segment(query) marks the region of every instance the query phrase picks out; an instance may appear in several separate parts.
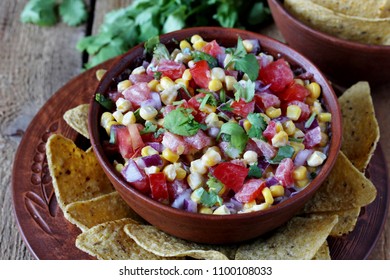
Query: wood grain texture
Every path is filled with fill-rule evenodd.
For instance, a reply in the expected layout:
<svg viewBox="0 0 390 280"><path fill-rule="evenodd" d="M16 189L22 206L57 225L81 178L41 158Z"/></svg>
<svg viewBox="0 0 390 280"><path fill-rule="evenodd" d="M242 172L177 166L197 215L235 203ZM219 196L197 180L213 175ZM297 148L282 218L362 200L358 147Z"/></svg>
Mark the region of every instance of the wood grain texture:
<svg viewBox="0 0 390 280"><path fill-rule="evenodd" d="M86 24L73 29L62 24L49 28L42 28L20 23L19 16L27 0L1 0L0 5L0 125L0 155L1 159L0 170L0 260L17 260L34 259L23 242L17 227L12 208L11 174L14 156L24 132L34 116L42 106L57 90L82 71L82 56L75 48L77 41L85 35L87 30ZM390 173L390 122L390 115L387 110L390 106L390 83L379 88L372 89L375 107L381 130L381 145L385 155L388 174ZM108 1L96 1L93 19L92 32L96 34L106 12L125 6L133 1L127 0L112 0ZM390 259L390 215L388 215L387 222L379 240L369 258L374 260ZM261 33L282 39L273 25L264 29Z"/></svg>

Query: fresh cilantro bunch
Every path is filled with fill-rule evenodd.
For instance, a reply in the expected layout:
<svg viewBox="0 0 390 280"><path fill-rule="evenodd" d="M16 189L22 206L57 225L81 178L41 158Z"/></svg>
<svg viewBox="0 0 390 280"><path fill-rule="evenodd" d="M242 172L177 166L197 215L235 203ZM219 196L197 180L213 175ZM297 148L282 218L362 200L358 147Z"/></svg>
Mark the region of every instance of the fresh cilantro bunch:
<svg viewBox="0 0 390 280"><path fill-rule="evenodd" d="M84 66L88 68L92 67L108 59L124 53L136 44L143 42L155 36L187 27L200 26L218 26L244 28L248 29L261 23L270 17L270 13L265 0L158 0L154 1L140 0L135 0L132 4L124 8L110 12L106 15L103 23L100 27L98 34L86 37L80 40L77 45L77 50L87 52L89 56L89 62Z"/></svg>
<svg viewBox="0 0 390 280"><path fill-rule="evenodd" d="M26 5L23 10L21 14L20 19L23 23L30 23L35 24L41 26L50 26L54 25L59 22L60 17L62 21L70 26L75 26L79 25L83 23L87 20L88 15L85 4L82 0L64 0L60 1L54 0L30 0Z"/></svg>

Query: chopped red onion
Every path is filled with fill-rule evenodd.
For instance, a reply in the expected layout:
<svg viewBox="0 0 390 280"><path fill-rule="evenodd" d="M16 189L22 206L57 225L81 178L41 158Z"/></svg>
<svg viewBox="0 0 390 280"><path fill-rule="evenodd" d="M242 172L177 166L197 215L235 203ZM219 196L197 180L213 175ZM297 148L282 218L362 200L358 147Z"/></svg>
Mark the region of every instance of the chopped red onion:
<svg viewBox="0 0 390 280"><path fill-rule="evenodd" d="M266 181L266 186L269 187L273 186L274 185L280 184L278 180L274 177L269 177L271 178L267 178Z"/></svg>
<svg viewBox="0 0 390 280"><path fill-rule="evenodd" d="M140 161L143 161L145 166L146 167L157 166L161 166L163 163L161 158L160 155L156 154L152 155L151 155L140 158Z"/></svg>
<svg viewBox="0 0 390 280"><path fill-rule="evenodd" d="M294 160L294 165L296 166L300 166L304 165L307 159L313 152L312 150L308 149L303 149L305 150L300 150L297 154Z"/></svg>
<svg viewBox="0 0 390 280"><path fill-rule="evenodd" d="M184 198L183 205L183 210L187 211L188 212L197 213L197 203L188 198L186 198L185 200Z"/></svg>
<svg viewBox="0 0 390 280"><path fill-rule="evenodd" d="M148 142L144 144L148 146L149 146L156 150L157 152L162 153L163 149L163 145L159 142Z"/></svg>
<svg viewBox="0 0 390 280"><path fill-rule="evenodd" d="M134 160L130 159L127 164L123 169L121 173L127 182L132 183L140 180L143 179L143 176L139 168Z"/></svg>
<svg viewBox="0 0 390 280"><path fill-rule="evenodd" d="M184 207L184 200L188 200L190 199L191 191L192 193L191 189L188 189L184 191L176 197L171 206L174 208L181 209L185 208Z"/></svg>
<svg viewBox="0 0 390 280"><path fill-rule="evenodd" d="M211 137L212 137L216 138L218 135L220 131L220 128L216 127L212 127L207 130L207 134Z"/></svg>

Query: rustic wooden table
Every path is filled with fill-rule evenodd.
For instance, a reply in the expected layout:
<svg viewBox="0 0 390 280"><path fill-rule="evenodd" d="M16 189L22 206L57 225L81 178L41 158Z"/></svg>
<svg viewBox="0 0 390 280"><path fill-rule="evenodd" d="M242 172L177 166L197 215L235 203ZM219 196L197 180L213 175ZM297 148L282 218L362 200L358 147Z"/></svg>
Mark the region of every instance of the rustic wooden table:
<svg viewBox="0 0 390 280"><path fill-rule="evenodd" d="M37 112L54 93L71 79L82 72L83 56L74 48L79 39L91 32L96 33L103 20L104 14L111 10L131 4L132 0L88 1L92 19L90 23L74 28L60 24L50 28L44 28L23 24L19 20L19 16L27 0L2 0L0 4L0 130L0 149L1 153L0 178L0 259L5 260L23 260L34 259L21 239L13 212L12 199L11 178L14 156L24 132L32 119ZM389 112L390 104L390 83L379 88L372 88L373 96L381 131L381 145L386 157L387 168L390 172L390 116ZM384 229L378 241L369 258L379 260L390 259L390 215L388 215ZM275 26L271 25L260 31L283 41Z"/></svg>

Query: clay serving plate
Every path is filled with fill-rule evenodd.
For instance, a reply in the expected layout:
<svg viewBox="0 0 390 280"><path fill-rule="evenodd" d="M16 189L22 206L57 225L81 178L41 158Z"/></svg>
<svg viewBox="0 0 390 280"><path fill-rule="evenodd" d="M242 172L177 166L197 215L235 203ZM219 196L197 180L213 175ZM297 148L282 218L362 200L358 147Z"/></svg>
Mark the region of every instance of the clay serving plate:
<svg viewBox="0 0 390 280"><path fill-rule="evenodd" d="M263 52L267 52L275 57L282 57L290 63L293 68L302 68L313 74L313 80L320 84L322 88L324 103L328 111L332 113L331 137L328 158L318 176L303 190L296 195L267 210L243 214L227 215L210 215L185 212L157 202L139 192L130 186L116 170L103 149L102 142L105 136L100 127L99 122L103 109L92 97L90 102L89 123L90 136L93 149L105 172L121 196L136 212L152 225L172 235L188 240L202 243L217 244L224 244L248 240L259 236L276 228L292 218L313 195L329 173L335 161L340 147L341 137L341 116L336 96L324 76L313 63L297 52L284 44L262 35L241 30L212 27L186 29L160 36L160 41L170 48L175 42L188 38L197 33L207 41L215 40L225 47L235 47L239 35L243 39L258 39ZM96 89L96 93L106 94L116 77L120 76L126 69L139 66L144 56L144 49L142 44L133 48L118 61L113 66L105 75Z"/></svg>

